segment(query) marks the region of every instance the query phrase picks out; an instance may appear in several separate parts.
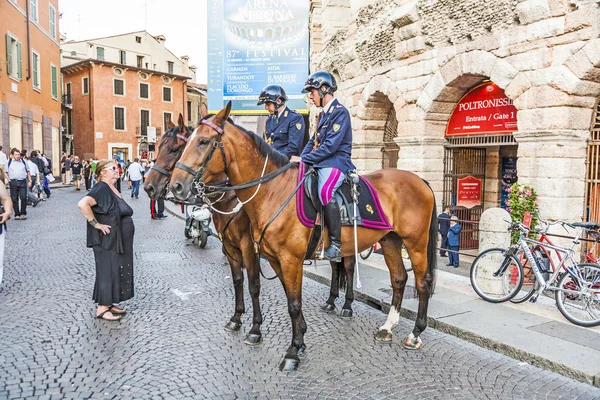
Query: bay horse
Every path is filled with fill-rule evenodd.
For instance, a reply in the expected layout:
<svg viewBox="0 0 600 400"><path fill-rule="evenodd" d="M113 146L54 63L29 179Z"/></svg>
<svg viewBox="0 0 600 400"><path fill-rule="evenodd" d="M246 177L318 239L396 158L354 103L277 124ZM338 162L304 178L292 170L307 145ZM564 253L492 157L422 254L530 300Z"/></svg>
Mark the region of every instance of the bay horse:
<svg viewBox="0 0 600 400"><path fill-rule="evenodd" d="M213 207L218 211L212 212L213 222L223 244L225 255L230 265L235 295L235 310L233 315L224 327L226 331L235 332L240 330L242 324L241 316L245 311L243 291L244 281L243 266L246 267L249 282L248 286L252 302L253 314L253 320L252 327L243 342L250 345L258 345L262 340L261 325L263 321L259 302L260 288L259 269L250 233L250 222L243 208L237 213L230 213L239 201L233 192L225 192L222 199L218 201L220 194L215 197ZM164 196L172 172L183 151L191 133L184 124L183 117L180 113L177 127L170 121L169 128L161 138L158 145L158 155L152 168L146 178L144 189L151 198L156 199ZM214 181L223 181L227 179L224 174L216 174Z"/></svg>
<svg viewBox="0 0 600 400"><path fill-rule="evenodd" d="M227 121L232 107L230 102L217 115L202 119L187 143L177 167L173 172L170 185L173 195L180 200L187 199L196 178L209 179L224 172L234 187L247 184L234 190L241 201L252 225L253 238L262 255L269 261L284 287L292 324L292 342L279 366L282 371L297 370L299 363L298 353L305 350L304 335L307 328L302 311L302 293L303 263L312 228L305 227L297 217L295 201L284 202L290 199L295 200L299 169L288 167L289 159L274 150L259 136L244 131ZM419 298L418 313L413 330L402 344L409 349L419 349L422 344L421 333L426 329L428 302L434 287L436 262L435 249L437 237L436 209L434 194L426 182L413 173L392 169L384 169L364 176L377 191L382 208L393 230L385 231L360 227L358 231L358 248L363 251L379 240L389 272L393 289L392 303L385 323L376 331L375 340L392 341L392 328L399 323L399 312L408 275L402 261L402 243L406 248L412 261L416 289ZM352 227L342 227L342 256L351 256L354 252ZM248 186L262 176L268 176L273 178L253 186ZM328 234L324 232L324 237L328 242ZM189 171L202 172L193 175Z"/></svg>

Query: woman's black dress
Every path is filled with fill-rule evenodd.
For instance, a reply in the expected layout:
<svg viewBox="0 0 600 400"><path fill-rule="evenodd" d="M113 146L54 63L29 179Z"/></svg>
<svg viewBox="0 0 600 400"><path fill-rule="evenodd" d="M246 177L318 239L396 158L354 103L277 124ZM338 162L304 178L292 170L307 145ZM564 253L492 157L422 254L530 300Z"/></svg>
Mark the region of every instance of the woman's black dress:
<svg viewBox="0 0 600 400"><path fill-rule="evenodd" d="M132 208L122 199L115 196L120 211L121 219L121 232L123 244L123 253L119 254L116 250L107 250L98 245L93 246L96 264L96 278L93 295L94 302L104 306L110 306L129 299L134 296L133 274L133 250L134 226L132 218L133 212Z"/></svg>

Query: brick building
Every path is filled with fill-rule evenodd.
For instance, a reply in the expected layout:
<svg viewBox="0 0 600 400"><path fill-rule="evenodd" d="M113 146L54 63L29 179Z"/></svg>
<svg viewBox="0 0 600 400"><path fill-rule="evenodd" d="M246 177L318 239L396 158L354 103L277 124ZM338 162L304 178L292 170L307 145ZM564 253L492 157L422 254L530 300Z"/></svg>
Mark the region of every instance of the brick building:
<svg viewBox="0 0 600 400"><path fill-rule="evenodd" d="M61 111L59 74L60 64L60 55L58 21L58 0L9 0L0 2L0 25L4 38L0 47L0 143L6 153L13 147L29 150L41 150L54 160L58 160L60 153L60 135ZM53 163L54 173L59 173L58 163Z"/></svg>
<svg viewBox="0 0 600 400"><path fill-rule="evenodd" d="M438 200L438 206L451 205L462 219L478 220L484 208L501 206L503 169L506 159L515 162L519 183L534 185L544 217L571 220L600 219L600 195L596 195L600 175L598 99L600 95L600 10L598 1L528 0L504 0L492 2L445 0L394 0L387 2L356 0L345 2L323 0L311 2L311 70L324 69L334 72L340 85L337 95L353 116L354 139L353 158L359 170L368 171L391 166L415 172L430 182ZM497 87L516 109L515 120L509 132L451 135L448 126L461 101L475 89L487 85L490 91ZM460 206L457 180L472 175L482 182L481 203L470 207ZM478 242L475 228L470 234L474 248Z"/></svg>
<svg viewBox="0 0 600 400"><path fill-rule="evenodd" d="M63 64L62 70L65 95L69 97L71 106L65 110L66 140L67 146L72 136L72 153L87 158L91 157L99 159L115 157L123 161L137 157L148 159L154 158L154 141L164 132L168 120L176 121L180 112L185 118L188 107L187 81L195 75L195 68L189 66L187 57L177 58L163 45L166 39L162 36L153 36L143 31L110 37L77 42L70 42L62 44Z"/></svg>

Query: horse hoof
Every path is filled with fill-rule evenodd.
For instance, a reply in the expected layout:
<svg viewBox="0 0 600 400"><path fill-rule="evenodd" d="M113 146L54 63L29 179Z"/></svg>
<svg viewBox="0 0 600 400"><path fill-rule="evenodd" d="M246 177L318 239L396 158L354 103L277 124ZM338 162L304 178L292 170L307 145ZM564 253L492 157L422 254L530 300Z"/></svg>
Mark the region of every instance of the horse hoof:
<svg viewBox="0 0 600 400"><path fill-rule="evenodd" d="M403 343L403 348L411 350L415 350L419 349L422 345L422 341L420 337L415 337L412 333L410 334L409 334L405 341Z"/></svg>
<svg viewBox="0 0 600 400"><path fill-rule="evenodd" d="M240 329L242 325L241 322L228 321L228 322L224 327L225 330L229 332L238 332Z"/></svg>
<svg viewBox="0 0 600 400"><path fill-rule="evenodd" d="M392 341L392 333L386 330L380 330L376 333L375 338L376 342L377 341L389 343Z"/></svg>
<svg viewBox="0 0 600 400"><path fill-rule="evenodd" d="M353 310L351 309L342 309L340 313L340 317L345 318L349 318L353 316Z"/></svg>
<svg viewBox="0 0 600 400"><path fill-rule="evenodd" d="M302 346L298 348L298 355L301 356L299 355L304 355L306 350L306 345L302 345Z"/></svg>
<svg viewBox="0 0 600 400"><path fill-rule="evenodd" d="M299 359L297 357L295 358L291 358L285 357L282 361L279 366L280 371L285 372L289 372L297 370L300 363Z"/></svg>
<svg viewBox="0 0 600 400"><path fill-rule="evenodd" d="M335 312L336 309L335 305L329 304L328 303L321 307L322 311L329 312Z"/></svg>
<svg viewBox="0 0 600 400"><path fill-rule="evenodd" d="M262 341L262 335L260 334L248 334L245 339L244 342L245 344L253 346L256 345L260 344Z"/></svg>

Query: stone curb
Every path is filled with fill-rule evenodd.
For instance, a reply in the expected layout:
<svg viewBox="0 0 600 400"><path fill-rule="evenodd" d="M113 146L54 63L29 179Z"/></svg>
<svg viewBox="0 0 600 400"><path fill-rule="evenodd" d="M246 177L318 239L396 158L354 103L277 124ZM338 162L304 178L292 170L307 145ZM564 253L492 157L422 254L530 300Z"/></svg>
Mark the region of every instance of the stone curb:
<svg viewBox="0 0 600 400"><path fill-rule="evenodd" d="M479 346L507 356L522 362L558 373L562 375L596 387L600 387L600 376L587 374L578 370L544 358L526 351L474 333L465 329L446 323L428 316L428 326L440 331L457 337ZM358 290L354 288L355 299L369 306L388 314L391 304L382 301ZM325 285L330 286L330 279L324 277L318 274L305 270L303 275L309 278ZM403 317L414 321L416 318L416 312L402 307L400 314Z"/></svg>

